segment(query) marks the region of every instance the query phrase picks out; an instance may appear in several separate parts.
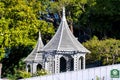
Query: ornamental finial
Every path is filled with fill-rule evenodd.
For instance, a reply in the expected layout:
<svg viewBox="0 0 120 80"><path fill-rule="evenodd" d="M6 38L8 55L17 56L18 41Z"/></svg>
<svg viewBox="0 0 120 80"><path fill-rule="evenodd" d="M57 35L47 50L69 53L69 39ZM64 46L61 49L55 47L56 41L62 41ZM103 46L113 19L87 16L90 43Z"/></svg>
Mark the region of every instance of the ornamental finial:
<svg viewBox="0 0 120 80"><path fill-rule="evenodd" d="M39 30L39 39L41 36L41 34Z"/></svg>
<svg viewBox="0 0 120 80"><path fill-rule="evenodd" d="M65 7L63 7L63 16L65 16Z"/></svg>
<svg viewBox="0 0 120 80"><path fill-rule="evenodd" d="M63 19L61 20L65 21L66 20L65 15L65 7L63 7Z"/></svg>

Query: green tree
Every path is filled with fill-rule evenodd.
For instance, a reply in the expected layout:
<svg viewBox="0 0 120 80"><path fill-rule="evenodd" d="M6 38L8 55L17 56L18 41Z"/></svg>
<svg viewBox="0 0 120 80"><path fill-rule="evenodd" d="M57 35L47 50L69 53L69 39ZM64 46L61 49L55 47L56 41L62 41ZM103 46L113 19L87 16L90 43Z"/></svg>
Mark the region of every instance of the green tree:
<svg viewBox="0 0 120 80"><path fill-rule="evenodd" d="M87 54L86 59L88 64L93 63L95 63L97 60L99 62L99 66L100 65L115 64L120 62L119 58L120 56L120 49L119 44L120 46L120 40L112 39L98 40L98 38L97 37L93 37L93 39L91 39L91 40L84 43L83 43L85 47L89 49L91 52L91 54Z"/></svg>
<svg viewBox="0 0 120 80"><path fill-rule="evenodd" d="M92 36L95 35L99 37L99 39L108 38L115 38L120 39L119 34L120 36L119 29L120 31L119 26L120 26L118 22L120 21L120 20L119 16L120 17L119 13L120 9L117 7L120 7L120 5L118 5L120 1L106 0L105 1L101 0L93 0L95 1L91 3L94 5L90 5L87 9L86 12L81 15L83 16L79 18L82 20L79 21L82 26L85 27L87 28L85 29L89 29L89 33L90 32Z"/></svg>
<svg viewBox="0 0 120 80"><path fill-rule="evenodd" d="M82 44L87 48L87 49L91 51L91 53L86 55L86 60L87 64L94 63L100 60L100 53L99 53L101 49L101 44L99 39L98 41L98 39L95 35L92 39Z"/></svg>
<svg viewBox="0 0 120 80"><path fill-rule="evenodd" d="M39 12L45 12L44 8L40 8L43 6L39 0L0 0L0 35L0 61L2 62L3 66L3 76L5 76L9 73L10 74L14 74L16 69L19 67L19 62L22 58L27 56L35 45L37 41L36 41L38 37L38 32L41 31L42 37L45 44L47 42L46 39L47 36L50 40L51 37L54 33L53 25L51 23L41 20L40 21L40 16ZM17 68L14 66L18 66Z"/></svg>

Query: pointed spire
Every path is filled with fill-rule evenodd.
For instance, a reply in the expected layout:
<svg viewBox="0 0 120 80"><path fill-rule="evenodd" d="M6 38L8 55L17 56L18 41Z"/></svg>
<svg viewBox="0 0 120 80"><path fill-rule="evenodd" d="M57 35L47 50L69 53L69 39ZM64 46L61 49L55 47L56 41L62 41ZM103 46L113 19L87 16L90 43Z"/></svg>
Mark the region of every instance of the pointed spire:
<svg viewBox="0 0 120 80"><path fill-rule="evenodd" d="M37 45L38 47L37 46L37 51L40 51L40 48L41 50L44 45L41 38L41 34L39 30L39 36Z"/></svg>
<svg viewBox="0 0 120 80"><path fill-rule="evenodd" d="M39 40L41 38L41 34L39 30Z"/></svg>
<svg viewBox="0 0 120 80"><path fill-rule="evenodd" d="M63 16L62 21L65 21L66 20L65 15L65 7L63 7Z"/></svg>
<svg viewBox="0 0 120 80"><path fill-rule="evenodd" d="M63 7L63 16L65 16L65 7Z"/></svg>
<svg viewBox="0 0 120 80"><path fill-rule="evenodd" d="M24 61L34 61L32 60L36 61L39 60L37 61L42 61L42 55L44 54L40 53L41 50L44 46L43 41L42 43L41 34L39 30L39 35L37 43L35 47L30 54L26 57Z"/></svg>

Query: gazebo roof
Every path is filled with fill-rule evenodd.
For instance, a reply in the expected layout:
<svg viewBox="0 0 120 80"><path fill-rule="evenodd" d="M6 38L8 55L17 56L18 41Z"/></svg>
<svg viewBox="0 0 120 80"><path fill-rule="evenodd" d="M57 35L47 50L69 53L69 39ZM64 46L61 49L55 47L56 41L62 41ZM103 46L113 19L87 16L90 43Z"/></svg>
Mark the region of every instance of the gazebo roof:
<svg viewBox="0 0 120 80"><path fill-rule="evenodd" d="M46 46L43 47L42 51L55 51L53 50L58 51L77 51L81 52L90 53L90 51L85 48L75 37L70 30L68 24L66 20L65 13L65 8L63 8L63 16L60 24L58 29L56 33L53 37L46 45Z"/></svg>
<svg viewBox="0 0 120 80"><path fill-rule="evenodd" d="M26 57L24 61L42 61L42 54L44 53L40 53L40 52L44 45L42 41L40 32L39 31L39 36L38 41L35 47L30 54Z"/></svg>

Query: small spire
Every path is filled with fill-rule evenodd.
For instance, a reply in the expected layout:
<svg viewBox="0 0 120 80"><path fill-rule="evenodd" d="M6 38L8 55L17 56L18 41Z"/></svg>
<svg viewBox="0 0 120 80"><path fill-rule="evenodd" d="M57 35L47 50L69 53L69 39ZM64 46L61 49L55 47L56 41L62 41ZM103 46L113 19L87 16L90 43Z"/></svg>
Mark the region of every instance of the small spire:
<svg viewBox="0 0 120 80"><path fill-rule="evenodd" d="M41 34L39 30L39 39L41 36Z"/></svg>
<svg viewBox="0 0 120 80"><path fill-rule="evenodd" d="M41 32L39 30L39 36L37 46L37 52L41 51L40 50L40 48L41 50L44 45L41 38Z"/></svg>
<svg viewBox="0 0 120 80"><path fill-rule="evenodd" d="M63 7L63 17L62 21L65 21L66 20L65 15L65 7Z"/></svg>
<svg viewBox="0 0 120 80"><path fill-rule="evenodd" d="M63 7L63 16L65 16L65 7Z"/></svg>

